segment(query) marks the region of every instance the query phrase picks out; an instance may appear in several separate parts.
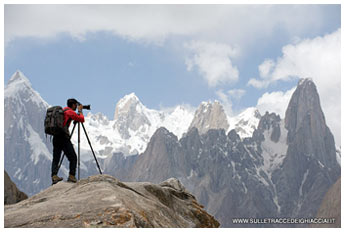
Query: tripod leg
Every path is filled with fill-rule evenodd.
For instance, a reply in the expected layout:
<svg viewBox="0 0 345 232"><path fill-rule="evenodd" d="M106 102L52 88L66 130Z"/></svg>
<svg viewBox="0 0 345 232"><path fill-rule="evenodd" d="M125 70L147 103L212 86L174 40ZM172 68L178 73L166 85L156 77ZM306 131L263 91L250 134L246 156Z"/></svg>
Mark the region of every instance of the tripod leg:
<svg viewBox="0 0 345 232"><path fill-rule="evenodd" d="M78 180L80 180L80 122L78 122Z"/></svg>
<svg viewBox="0 0 345 232"><path fill-rule="evenodd" d="M84 123L81 123L85 134L89 144L95 160L98 168L99 169L99 173L102 174L98 161L96 157L93 149L89 138L85 128L83 124Z"/></svg>
<svg viewBox="0 0 345 232"><path fill-rule="evenodd" d="M58 172L62 164L65 154L64 153L59 163L58 168ZM72 138L74 130L75 130L76 124L74 124L70 137L70 140Z"/></svg>

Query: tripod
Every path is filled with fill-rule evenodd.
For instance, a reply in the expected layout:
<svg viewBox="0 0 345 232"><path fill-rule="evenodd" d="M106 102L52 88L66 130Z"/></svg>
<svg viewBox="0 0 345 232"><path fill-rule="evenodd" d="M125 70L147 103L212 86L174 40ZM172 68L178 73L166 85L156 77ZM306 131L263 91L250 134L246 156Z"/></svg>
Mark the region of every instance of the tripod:
<svg viewBox="0 0 345 232"><path fill-rule="evenodd" d="M78 123L78 158L78 180L80 180L80 124L81 124L87 139L89 144L98 168L100 174L102 174L99 164L96 157L93 149L89 138L83 123L74 121L74 125L71 134L70 139L71 139L76 126ZM58 166L58 170L59 170L62 164L65 154L63 154L63 155Z"/></svg>

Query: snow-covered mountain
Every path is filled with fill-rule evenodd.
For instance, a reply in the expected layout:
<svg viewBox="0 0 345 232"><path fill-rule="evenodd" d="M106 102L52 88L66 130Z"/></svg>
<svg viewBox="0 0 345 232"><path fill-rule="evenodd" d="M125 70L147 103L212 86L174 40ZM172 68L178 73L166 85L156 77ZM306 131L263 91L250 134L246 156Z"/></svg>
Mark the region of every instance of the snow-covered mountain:
<svg viewBox="0 0 345 232"><path fill-rule="evenodd" d="M105 158L113 153L122 153L126 155L133 155L143 153L151 137L159 127L164 127L180 138L187 130L193 117L193 112L188 108L180 105L171 110L159 110L149 109L141 103L138 97L132 93L121 98L116 105L114 119L110 120L104 115L100 113L95 114L89 113L87 114L84 125L90 138L92 138L92 146L99 154ZM82 152L89 153L90 147L84 134L82 132L81 137L81 146ZM76 145L77 141L77 136L73 136L72 140Z"/></svg>
<svg viewBox="0 0 345 232"><path fill-rule="evenodd" d="M26 193L30 195L50 185L50 168L52 157L52 146L48 139L45 138L44 129L44 119L46 110L50 105L42 99L38 92L33 89L30 82L20 71L16 71L13 76L9 80L4 92L4 130L5 144L4 148L5 160L5 169L16 185ZM61 171L67 173L66 167L62 167Z"/></svg>
<svg viewBox="0 0 345 232"><path fill-rule="evenodd" d="M253 107L249 107L236 116L232 117L228 117L228 120L230 125L228 131L228 132L233 129L234 129L241 138L251 137L255 129L257 129L258 124L260 120L261 116L257 108Z"/></svg>
<svg viewBox="0 0 345 232"><path fill-rule="evenodd" d="M120 99L116 105L113 121L109 119L101 113L94 114L88 113L84 124L88 134L92 140L92 146L98 152L100 156L106 157L113 153L117 153L121 152L125 155L131 155L140 154L144 152L150 139L158 128L164 127L180 139L187 131L193 127L198 128L202 133L206 133L210 129L217 129L222 128L227 131L235 129L242 138L250 137L257 126L261 117L256 108L249 108L238 115L232 118L226 115L221 104L217 101L202 102L195 112L191 107L180 105L173 108L162 110L156 110L147 108L133 92ZM86 138L82 132L81 143L82 152L87 153L91 156L89 145ZM75 135L72 139L75 144L77 143L77 138Z"/></svg>

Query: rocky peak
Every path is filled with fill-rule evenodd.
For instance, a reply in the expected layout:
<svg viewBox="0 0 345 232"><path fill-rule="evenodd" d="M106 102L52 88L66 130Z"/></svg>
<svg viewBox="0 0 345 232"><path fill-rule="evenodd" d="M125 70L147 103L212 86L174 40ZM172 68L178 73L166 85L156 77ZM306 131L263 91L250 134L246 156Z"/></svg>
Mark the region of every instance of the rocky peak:
<svg viewBox="0 0 345 232"><path fill-rule="evenodd" d="M281 130L280 126L281 122L280 116L278 114L266 112L261 118L256 129L253 134L253 137L257 142L265 140L264 136L262 135L266 134L266 137L269 136L271 141L275 142L275 143L279 141L281 134Z"/></svg>
<svg viewBox="0 0 345 232"><path fill-rule="evenodd" d="M151 138L144 153L139 156L133 168L133 172L131 174L130 179L134 180L143 181L149 180L155 183L157 183L173 176L177 178L176 173L183 174L180 170L184 163L181 163L181 161L176 159L180 153L180 148L178 138L173 134L163 127L157 129Z"/></svg>
<svg viewBox="0 0 345 232"><path fill-rule="evenodd" d="M338 164L335 157L337 157L335 147L334 138L326 123L325 117L321 108L319 96L315 85L311 78L300 80L297 87L290 100L285 116L285 126L288 131L288 143L297 146L299 150L303 150L305 154L313 157L320 161L322 165L335 168L333 170L338 170Z"/></svg>
<svg viewBox="0 0 345 232"><path fill-rule="evenodd" d="M263 116L262 117L258 125L258 129L261 130L268 130L272 127L273 127L281 121L280 116L274 113L270 113L266 111L265 115Z"/></svg>
<svg viewBox="0 0 345 232"><path fill-rule="evenodd" d="M300 80L296 89L292 96L287 109L285 116L285 125L289 132L289 141L291 141L291 136L301 128L303 123L306 119L310 121L311 125L315 126L315 132L325 133L326 128L326 124L324 115L321 108L319 96L316 87L314 83L310 78Z"/></svg>
<svg viewBox="0 0 345 232"><path fill-rule="evenodd" d="M154 140L165 138L170 138L174 140L174 141L178 141L177 137L172 133L168 131L165 127L161 127L159 128L158 128L151 138L150 143L153 139Z"/></svg>
<svg viewBox="0 0 345 232"><path fill-rule="evenodd" d="M8 82L4 92L5 102L5 106L13 105L9 107L17 110L22 111L22 107L28 105L28 103L33 103L37 107L45 110L50 106L47 102L43 100L39 93L34 90L29 80L22 72L18 70L12 76Z"/></svg>
<svg viewBox="0 0 345 232"><path fill-rule="evenodd" d="M28 86L29 87L31 87L31 84L27 77L25 77L25 76L21 71L17 70L12 76L9 80L7 84L7 86L22 84L24 84Z"/></svg>
<svg viewBox="0 0 345 232"><path fill-rule="evenodd" d="M97 175L82 180L77 183L60 182L34 196L17 204L5 207L5 227L69 227L67 228L76 227L140 227L190 228L197 227L219 227L219 223L215 220L213 216L209 215L197 201L194 196L187 192L180 182L176 179L170 179L160 184L154 184L146 182L121 182L112 176L106 175Z"/></svg>
<svg viewBox="0 0 345 232"><path fill-rule="evenodd" d="M212 102L208 101L210 102L202 102L196 112L195 112L193 120L189 128L189 130L194 127L197 128L200 134L205 134L208 130L213 129L222 129L226 130L229 128L229 124L224 110L222 105L217 101Z"/></svg>
<svg viewBox="0 0 345 232"><path fill-rule="evenodd" d="M117 128L121 135L124 139L128 139L130 136L129 130L136 131L142 126L146 124L146 125L150 126L151 124L148 118L145 113L148 109L143 105L135 94L131 93L131 94L127 95L121 99L119 101L116 106L114 117L115 123L113 128Z"/></svg>
<svg viewBox="0 0 345 232"><path fill-rule="evenodd" d="M135 94L136 93L132 93L127 95L126 95L121 99L120 99L116 105L115 113L114 115L114 119L117 120L121 117L122 114L129 114L137 111L144 107L143 105Z"/></svg>
<svg viewBox="0 0 345 232"><path fill-rule="evenodd" d="M253 107L249 107L238 115L234 117L229 118L230 126L228 130L229 131L233 129L235 129L241 138L251 137L255 129L257 129L259 121L260 121L261 117L261 115L257 108Z"/></svg>
<svg viewBox="0 0 345 232"><path fill-rule="evenodd" d="M284 161L279 169L274 173L272 179L275 183L279 197L279 205L282 206L281 216L288 215L296 217L302 216L306 217L315 216L324 195L331 185L333 185L340 175L340 167L337 160L334 138L326 123L320 104L319 96L315 85L311 78L300 80L297 87L290 100L285 116L285 127L288 131L287 136L287 141L288 147ZM287 184L290 189L286 189Z"/></svg>

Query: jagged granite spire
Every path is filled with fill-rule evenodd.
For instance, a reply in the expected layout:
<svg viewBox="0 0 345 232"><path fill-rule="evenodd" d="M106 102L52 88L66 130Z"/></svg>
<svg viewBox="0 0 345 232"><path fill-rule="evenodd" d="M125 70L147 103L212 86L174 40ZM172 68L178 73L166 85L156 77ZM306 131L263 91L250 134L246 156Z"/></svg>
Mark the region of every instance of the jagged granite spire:
<svg viewBox="0 0 345 232"><path fill-rule="evenodd" d="M288 148L287 153L281 168L271 177L276 185L279 198L279 203L282 207L281 216L308 217L315 217L318 209L325 194L329 188L340 177L340 167L336 160L336 154L334 138L331 132L327 126L325 118L321 108L319 96L315 85L311 78L300 80L297 87L290 100L285 116L285 127L288 131Z"/></svg>
<svg viewBox="0 0 345 232"><path fill-rule="evenodd" d="M300 80L296 89L292 96L285 114L285 123L286 127L289 131L289 140L291 142L293 134L297 132L303 125L303 121L310 118L312 125L318 127L314 130L324 134L326 129L326 124L324 115L321 108L319 96L316 87L314 83L310 78Z"/></svg>
<svg viewBox="0 0 345 232"><path fill-rule="evenodd" d="M328 166L334 166L336 162L336 155L334 138L331 132L327 126L324 114L321 108L319 96L317 89L312 79L308 78L300 80L296 89L292 96L287 109L285 117L285 126L288 131L288 143L292 144L296 144L303 147L303 153L314 156L324 164Z"/></svg>
<svg viewBox="0 0 345 232"><path fill-rule="evenodd" d="M222 105L217 101L213 102L202 102L199 107L197 111L196 111L192 122L189 128L190 131L193 127L197 128L200 134L205 134L208 130L213 129L222 129L226 130L229 128L229 124L224 110Z"/></svg>

